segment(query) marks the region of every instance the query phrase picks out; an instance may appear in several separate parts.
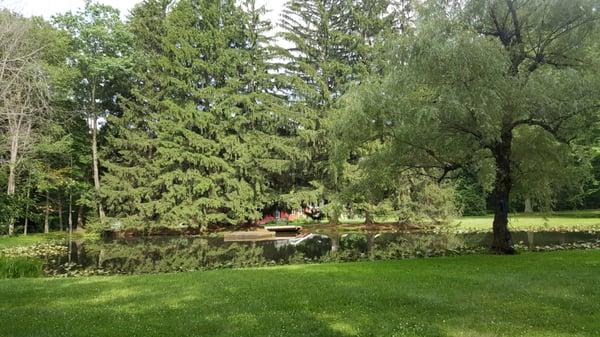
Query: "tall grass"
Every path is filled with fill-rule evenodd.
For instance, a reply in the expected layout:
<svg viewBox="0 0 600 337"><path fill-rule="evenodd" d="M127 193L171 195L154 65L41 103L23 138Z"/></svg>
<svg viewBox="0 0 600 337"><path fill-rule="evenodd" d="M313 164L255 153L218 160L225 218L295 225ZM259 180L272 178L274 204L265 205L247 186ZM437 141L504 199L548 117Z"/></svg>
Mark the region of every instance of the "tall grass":
<svg viewBox="0 0 600 337"><path fill-rule="evenodd" d="M43 276L43 263L40 259L27 257L12 257L0 256L0 279L12 278L33 277L39 277Z"/></svg>

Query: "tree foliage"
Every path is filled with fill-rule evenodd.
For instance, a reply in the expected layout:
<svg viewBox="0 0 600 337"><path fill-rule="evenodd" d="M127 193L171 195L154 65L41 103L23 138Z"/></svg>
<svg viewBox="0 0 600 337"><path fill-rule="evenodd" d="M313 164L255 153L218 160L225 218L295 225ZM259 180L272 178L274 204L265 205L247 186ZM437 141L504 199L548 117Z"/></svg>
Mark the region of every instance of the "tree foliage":
<svg viewBox="0 0 600 337"><path fill-rule="evenodd" d="M420 18L419 29L415 36L401 40L389 55L393 58L386 77L372 80L352 94L344 138L358 145L380 137L389 139L381 150L397 169L408 167L419 170L442 180L465 168L491 165L494 169L493 189L495 249L505 252L512 252L512 242L508 228L509 195L515 184L526 184L533 181L530 167L548 165L548 173L556 175L553 164L565 167L565 162L578 156L562 154L583 138L580 131L598 119L598 79L594 72L597 60L588 58L591 37L597 32L597 3L590 1L481 1L473 0L456 7L436 6ZM543 179L538 169L534 186L542 186L550 181L557 182L557 178ZM365 129L358 131L355 125L364 125Z"/></svg>
<svg viewBox="0 0 600 337"><path fill-rule="evenodd" d="M76 13L69 12L58 16L53 19L56 26L69 34L70 38L70 53L65 61L77 74L72 78L76 81L72 87L74 108L85 117L88 123L91 135L90 144L92 155L92 173L96 195L94 199L100 220L104 218L103 204L99 198L100 188L100 174L98 145L100 141L98 135L102 121L110 114L116 114L120 112L119 97L127 94L128 88L125 84L129 71L131 61L129 57L130 52L131 38L125 25L120 19L119 12L115 8L86 0L84 8Z"/></svg>
<svg viewBox="0 0 600 337"><path fill-rule="evenodd" d="M594 0L481 0L453 1L371 0L287 0L280 22L267 22L265 9L254 0L145 0L135 6L125 22L115 8L86 0L82 9L56 16L50 22L0 11L0 143L0 187L7 191L0 204L10 216L0 222L38 231L96 222L99 228L120 224L212 227L254 224L266 214L308 207L336 222L344 215L363 217L368 224L383 218L403 225L444 223L462 211L473 215L494 211L495 250L513 252L508 223L508 210L536 210L593 205L598 196L599 75L598 3Z"/></svg>

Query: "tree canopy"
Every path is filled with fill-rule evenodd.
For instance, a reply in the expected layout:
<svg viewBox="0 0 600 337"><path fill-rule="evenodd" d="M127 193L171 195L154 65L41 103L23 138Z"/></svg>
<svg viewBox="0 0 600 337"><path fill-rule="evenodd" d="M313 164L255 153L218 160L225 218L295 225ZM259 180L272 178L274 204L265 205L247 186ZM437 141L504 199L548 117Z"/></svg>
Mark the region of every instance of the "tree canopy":
<svg viewBox="0 0 600 337"><path fill-rule="evenodd" d="M61 229L82 226L98 229L123 226L186 226L203 228L251 225L278 211L303 211L314 217L325 215L332 224L354 216L370 223L383 219L403 225L441 225L462 212L472 214L494 213L494 250L506 253L515 251L508 227L508 211L598 206L600 85L599 2L594 0L478 0L456 1L369 0L288 0L278 23L266 20L266 9L253 0L144 0L133 8L125 21L115 8L89 1L78 11L59 14L50 20L27 18L5 10L0 13L0 80L0 186L7 192L0 199L0 206L12 215L0 219L0 231Z"/></svg>
<svg viewBox="0 0 600 337"><path fill-rule="evenodd" d="M585 139L586 129L598 121L599 83L595 71L598 60L590 54L597 34L598 4L592 1L470 1L454 6L436 6L419 19L417 34L400 40L389 52L391 61L385 77L375 78L355 91L349 99L345 130L341 135L358 146L375 138L387 138L381 152L385 153L385 165L421 170L441 181L468 167L475 167L480 170L493 168L492 194L494 206L494 246L498 251L512 252L513 245L508 228L509 197L514 185L535 185L546 175L557 175L568 161L576 166L581 164L574 148ZM559 178L548 178L556 183Z"/></svg>

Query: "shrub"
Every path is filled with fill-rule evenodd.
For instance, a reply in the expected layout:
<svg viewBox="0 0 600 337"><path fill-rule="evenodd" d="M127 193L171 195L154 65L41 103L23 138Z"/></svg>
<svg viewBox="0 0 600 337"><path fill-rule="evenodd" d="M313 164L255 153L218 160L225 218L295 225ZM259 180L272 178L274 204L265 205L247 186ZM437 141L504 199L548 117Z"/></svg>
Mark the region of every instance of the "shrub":
<svg viewBox="0 0 600 337"><path fill-rule="evenodd" d="M43 263L40 259L36 258L24 257L14 257L0 256L0 279L12 278L31 277L39 277L43 276Z"/></svg>
<svg viewBox="0 0 600 337"><path fill-rule="evenodd" d="M9 222L14 221L14 218L18 216L19 212L18 202L16 197L10 196L4 194L0 194L0 236L8 233Z"/></svg>
<svg viewBox="0 0 600 337"><path fill-rule="evenodd" d="M441 232L434 234L426 234L412 235L409 237L400 237L394 240L377 243L373 248L371 252L371 258L376 259L383 259L383 260L419 257L440 256L457 254L461 252L468 252L465 242L461 237L453 233L445 232Z"/></svg>
<svg viewBox="0 0 600 337"><path fill-rule="evenodd" d="M366 253L368 249L368 240L366 236L359 234L351 233L349 234L345 234L341 236L340 241L340 248L343 250L352 250L358 253Z"/></svg>
<svg viewBox="0 0 600 337"><path fill-rule="evenodd" d="M306 259L313 260L317 260L325 255L331 251L332 243L331 237L317 235L298 244L296 247L297 252L303 255Z"/></svg>

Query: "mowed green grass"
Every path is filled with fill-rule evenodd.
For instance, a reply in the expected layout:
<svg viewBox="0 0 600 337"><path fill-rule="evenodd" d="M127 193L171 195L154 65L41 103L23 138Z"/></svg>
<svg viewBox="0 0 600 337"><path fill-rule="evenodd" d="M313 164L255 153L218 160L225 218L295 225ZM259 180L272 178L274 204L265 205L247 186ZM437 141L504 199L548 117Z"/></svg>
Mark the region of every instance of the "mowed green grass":
<svg viewBox="0 0 600 337"><path fill-rule="evenodd" d="M480 255L395 261L290 266L255 269L225 270L173 274L62 279L17 279L0 281L0 336L174 336L526 336L600 336L600 250L541 253L526 253L516 256Z"/></svg>
<svg viewBox="0 0 600 337"><path fill-rule="evenodd" d="M56 234L52 233L48 234L37 233L24 236L25 235L5 236L0 236L0 248L8 248L18 246L25 246L40 243L45 243L60 239L64 237L63 233Z"/></svg>
<svg viewBox="0 0 600 337"><path fill-rule="evenodd" d="M542 213L509 213L509 227L513 230L530 230L534 231L553 230L581 230L600 229L600 210L581 210L577 211L569 211ZM466 216L458 218L452 221L451 226L458 231L492 231L493 214L481 216ZM343 224L337 228L342 231L355 231L364 224L364 218L342 219ZM327 224L327 220L323 220L319 223L308 224L298 223L308 228L317 228L323 224ZM397 219L388 217L386 218L377 218L377 223L395 223Z"/></svg>
<svg viewBox="0 0 600 337"><path fill-rule="evenodd" d="M52 232L47 234L39 233L34 233L26 235L4 236L0 236L0 249L13 247L20 246L27 246L35 244L45 243L49 243L57 241L63 241L68 239L69 235L67 232ZM81 238L85 236L80 233L73 234L73 238Z"/></svg>
<svg viewBox="0 0 600 337"><path fill-rule="evenodd" d="M596 210L588 210L584 211L580 211L558 212L545 214L541 213L524 214L520 213L509 214L509 225L512 230L551 230L564 229L571 230L596 228L600 229L600 211ZM467 230L471 229L476 230L487 230L491 231L493 219L492 214L487 216L483 216L463 217L455 220L453 223L458 229Z"/></svg>

